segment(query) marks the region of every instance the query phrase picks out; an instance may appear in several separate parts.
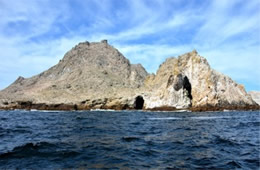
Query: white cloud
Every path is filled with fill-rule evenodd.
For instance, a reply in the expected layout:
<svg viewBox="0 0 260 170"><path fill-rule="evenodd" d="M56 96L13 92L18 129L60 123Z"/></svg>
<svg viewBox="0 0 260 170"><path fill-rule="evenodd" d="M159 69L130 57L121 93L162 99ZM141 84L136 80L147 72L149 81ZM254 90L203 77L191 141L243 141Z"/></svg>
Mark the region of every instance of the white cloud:
<svg viewBox="0 0 260 170"><path fill-rule="evenodd" d="M238 1L225 1L219 0L221 1L214 1L209 9L205 12L204 19L204 23L196 35L194 39L194 43L200 43L201 46L206 44L211 48L222 43L227 40L233 36L249 32L252 30L259 31L259 23L260 25L259 17L259 13L254 13L250 15L252 8L245 8L249 6L248 4L254 3L256 1L247 1L246 6L241 8L240 14L232 14L233 10L231 9L240 2ZM234 9L237 10L239 9Z"/></svg>
<svg viewBox="0 0 260 170"><path fill-rule="evenodd" d="M1 27L1 35L8 39L10 37L19 37L24 40L31 38L35 36L41 35L51 30L53 25L58 20L60 21L66 19L65 15L61 15L63 14L67 7L62 4L59 5L59 11L53 6L51 5L51 1L36 1L30 0L16 1L10 0L4 1L3 5L0 7L1 13L0 12L1 19L0 23Z"/></svg>
<svg viewBox="0 0 260 170"><path fill-rule="evenodd" d="M128 58L129 58L132 63L140 63L146 68L148 72L152 73L156 73L157 70L160 64L165 61L166 58L171 57L175 57L188 51L191 51L190 47L186 46L178 46L162 45L156 44L158 45L148 45L144 44L132 45L126 45L114 44L119 50L121 52Z"/></svg>

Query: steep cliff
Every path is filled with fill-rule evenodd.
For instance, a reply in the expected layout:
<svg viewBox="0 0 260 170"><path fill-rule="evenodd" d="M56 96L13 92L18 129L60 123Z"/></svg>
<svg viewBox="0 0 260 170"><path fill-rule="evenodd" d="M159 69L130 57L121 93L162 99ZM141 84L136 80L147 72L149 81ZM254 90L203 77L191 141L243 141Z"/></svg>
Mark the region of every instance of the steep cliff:
<svg viewBox="0 0 260 170"><path fill-rule="evenodd" d="M139 64L132 64L116 49L104 41L91 43L87 42L80 43L68 52L59 63L41 74L28 78L19 77L15 82L5 89L0 92L0 108L13 109L17 108L34 109L61 109L65 110L72 109L149 109L169 110L180 109L205 110L242 109L255 109L259 107L246 92L243 86L238 84L228 77L210 68L208 62L195 51L182 55L177 58L168 58L165 62L161 64L156 74L149 75L143 67Z"/></svg>
<svg viewBox="0 0 260 170"><path fill-rule="evenodd" d="M179 108L187 108L192 106L194 108L227 108L227 109L248 107L256 105L256 104L246 92L243 86L238 84L228 77L210 68L210 67L206 59L202 57L194 50L194 51L187 53L176 58L168 58L160 67L155 75L149 75L145 82L145 85L150 92L146 99L146 107L148 108L168 106Z"/></svg>

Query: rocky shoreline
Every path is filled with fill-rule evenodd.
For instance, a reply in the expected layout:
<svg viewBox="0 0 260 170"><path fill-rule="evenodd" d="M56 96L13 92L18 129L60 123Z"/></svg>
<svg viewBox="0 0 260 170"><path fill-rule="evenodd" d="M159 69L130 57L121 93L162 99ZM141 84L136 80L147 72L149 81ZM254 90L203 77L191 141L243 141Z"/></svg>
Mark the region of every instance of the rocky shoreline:
<svg viewBox="0 0 260 170"><path fill-rule="evenodd" d="M117 49L107 43L107 39L100 42L84 42L80 43L67 52L59 63L47 70L35 76L28 78L18 77L16 81L0 92L0 109L10 110L15 109L38 110L82 110L101 109L124 110L139 110L164 111L186 110L195 111L212 111L235 110L260 110L260 107L246 91L243 85L237 83L227 76L212 69L206 59L198 54L196 50L184 54L177 57L172 57L168 58L160 66L155 74L149 74L141 64L131 64L129 60L122 55Z"/></svg>
<svg viewBox="0 0 260 170"><path fill-rule="evenodd" d="M99 107L87 106L79 104L66 104L62 103L58 104L52 104L38 103L36 104L28 101L28 102L23 101L23 102L14 103L5 107L0 107L0 110L48 110L53 111L57 110L64 111L79 111L100 110L133 110L154 111L177 111L184 110L182 109L178 109L174 107L163 106L150 109L146 109L144 108L140 109L136 109L132 106L126 105L117 105L106 107L108 106ZM193 107L183 109L187 111L197 112L214 111L237 110L244 111L249 111L249 110L253 111L260 110L260 106L254 105L246 105L242 106L238 105L222 106L212 106L208 105L208 106Z"/></svg>

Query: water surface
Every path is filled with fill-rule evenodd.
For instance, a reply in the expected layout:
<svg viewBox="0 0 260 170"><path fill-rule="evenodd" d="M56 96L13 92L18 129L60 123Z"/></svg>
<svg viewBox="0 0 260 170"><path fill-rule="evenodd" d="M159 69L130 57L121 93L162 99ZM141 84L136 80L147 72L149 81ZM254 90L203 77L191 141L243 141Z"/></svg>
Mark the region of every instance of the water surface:
<svg viewBox="0 0 260 170"><path fill-rule="evenodd" d="M139 112L135 111L113 112L92 111L80 112L16 111L0 111L0 169L7 169L18 168L22 169L29 168L35 169L44 168L50 168L54 169L61 168L120 168L143 169L158 168L162 169L173 168L217 168L234 169L238 168L247 169L259 169L260 165L260 112L203 112L199 113L183 112L179 113L175 112Z"/></svg>

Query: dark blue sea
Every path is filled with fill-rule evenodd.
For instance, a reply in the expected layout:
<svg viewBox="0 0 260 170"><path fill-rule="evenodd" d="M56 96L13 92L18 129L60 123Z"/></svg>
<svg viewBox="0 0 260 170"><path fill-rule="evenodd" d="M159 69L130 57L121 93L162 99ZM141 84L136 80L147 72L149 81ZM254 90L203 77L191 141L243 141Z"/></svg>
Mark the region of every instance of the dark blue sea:
<svg viewBox="0 0 260 170"><path fill-rule="evenodd" d="M61 169L65 168L94 169L101 169L105 168L114 169L260 169L260 112L240 112L236 111L224 112L202 112L198 113L186 112L153 112L131 111L87 111L81 112L15 111L0 111L0 169Z"/></svg>

